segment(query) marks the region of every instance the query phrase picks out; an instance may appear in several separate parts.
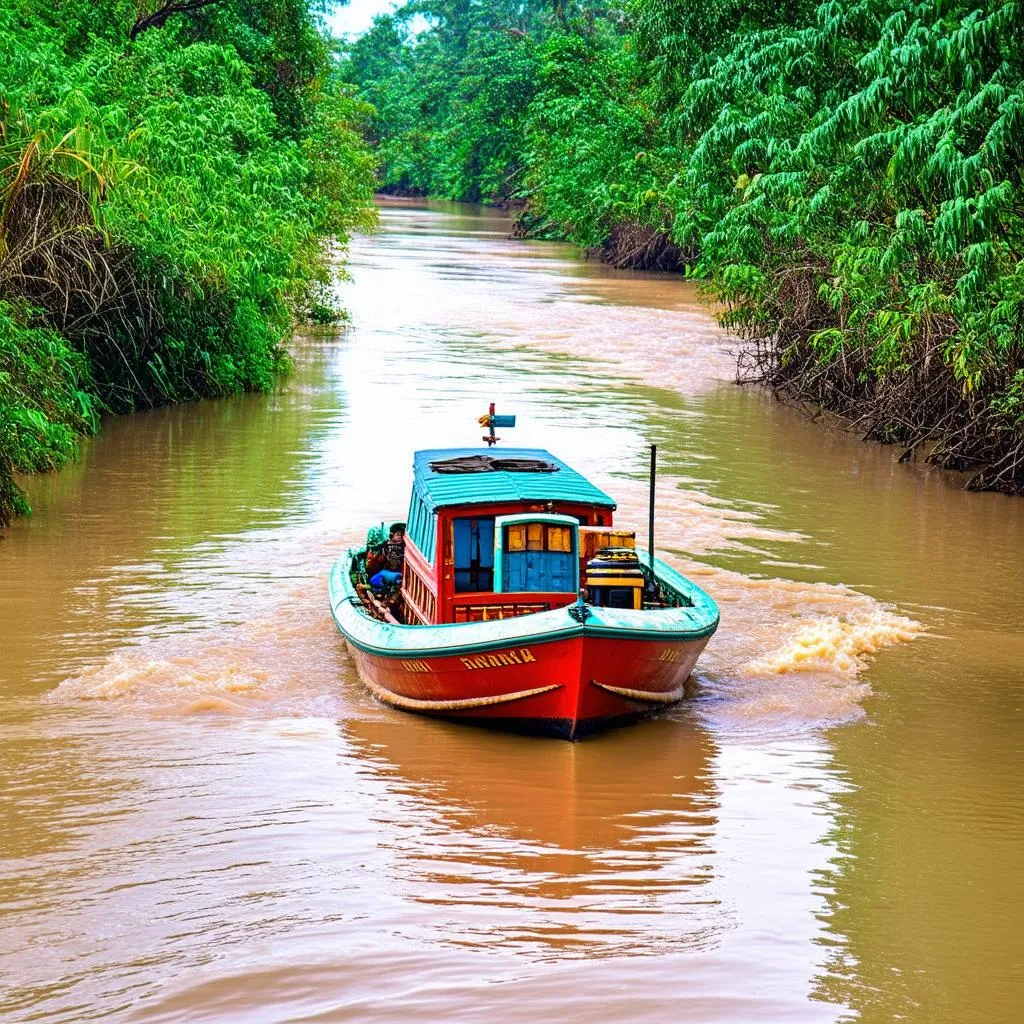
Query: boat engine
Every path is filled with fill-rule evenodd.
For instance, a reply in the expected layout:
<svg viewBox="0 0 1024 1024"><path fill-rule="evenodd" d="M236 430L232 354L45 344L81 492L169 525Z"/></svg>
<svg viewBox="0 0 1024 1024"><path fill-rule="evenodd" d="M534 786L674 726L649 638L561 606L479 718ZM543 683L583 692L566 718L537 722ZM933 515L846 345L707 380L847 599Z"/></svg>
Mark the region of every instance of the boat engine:
<svg viewBox="0 0 1024 1024"><path fill-rule="evenodd" d="M599 550L586 564L586 585L589 602L596 607L632 609L638 610L642 608L645 579L635 549L622 547L607 547Z"/></svg>

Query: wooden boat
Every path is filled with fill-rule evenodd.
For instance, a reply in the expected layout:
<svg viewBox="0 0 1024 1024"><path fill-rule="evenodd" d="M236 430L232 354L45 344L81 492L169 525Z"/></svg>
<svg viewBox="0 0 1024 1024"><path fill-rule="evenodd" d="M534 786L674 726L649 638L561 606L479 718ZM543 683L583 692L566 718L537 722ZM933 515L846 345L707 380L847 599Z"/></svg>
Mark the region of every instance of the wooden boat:
<svg viewBox="0 0 1024 1024"><path fill-rule="evenodd" d="M411 503L406 528L401 580L390 589L366 569L369 546L349 552L332 567L329 584L331 610L367 686L380 700L404 710L572 739L635 719L679 701L696 660L719 625L717 605L698 586L664 562L636 549L634 533L613 526L614 500L544 449L476 449L425 450L414 453Z"/></svg>

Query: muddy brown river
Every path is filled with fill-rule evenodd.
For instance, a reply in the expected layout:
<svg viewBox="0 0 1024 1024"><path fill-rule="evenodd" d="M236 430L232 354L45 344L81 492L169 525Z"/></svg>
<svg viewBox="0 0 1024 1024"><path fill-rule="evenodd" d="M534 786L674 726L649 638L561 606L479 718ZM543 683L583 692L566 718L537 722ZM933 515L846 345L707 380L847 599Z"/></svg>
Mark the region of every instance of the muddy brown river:
<svg viewBox="0 0 1024 1024"><path fill-rule="evenodd" d="M732 383L733 347L689 285L671 276L610 271L558 245L511 240L502 215L464 207L394 201L384 204L381 234L354 242L350 280L337 285L354 323L342 337L297 339L294 373L275 393L172 408L113 420L67 472L26 482L36 511L0 541L0 1018L6 1022L533 1021L998 1023L1020 1020L1024 1001L1024 500L961 492L959 479L915 466ZM661 718L578 744L520 738L417 718L378 705L360 685L330 617L325 593L328 565L375 522L404 517L413 448L475 444L488 401L520 418L508 442L552 449L620 500L619 521L644 528L646 444L660 446L658 546L719 600L723 624L698 666L697 696Z"/></svg>

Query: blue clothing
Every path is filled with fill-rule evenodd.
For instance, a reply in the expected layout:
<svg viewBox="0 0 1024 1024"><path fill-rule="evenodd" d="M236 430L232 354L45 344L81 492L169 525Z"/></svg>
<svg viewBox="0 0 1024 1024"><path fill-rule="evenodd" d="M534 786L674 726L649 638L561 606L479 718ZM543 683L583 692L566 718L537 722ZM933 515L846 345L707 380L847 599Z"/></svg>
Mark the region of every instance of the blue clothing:
<svg viewBox="0 0 1024 1024"><path fill-rule="evenodd" d="M375 574L369 581L372 588L376 589L380 589L400 583L402 577L401 573L385 569Z"/></svg>

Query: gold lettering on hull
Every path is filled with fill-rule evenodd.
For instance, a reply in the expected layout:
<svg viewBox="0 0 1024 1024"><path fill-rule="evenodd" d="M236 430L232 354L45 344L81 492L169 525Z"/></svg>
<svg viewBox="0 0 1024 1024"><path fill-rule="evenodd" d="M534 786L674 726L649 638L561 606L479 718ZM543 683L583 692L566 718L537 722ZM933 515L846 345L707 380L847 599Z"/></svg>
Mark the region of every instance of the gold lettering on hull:
<svg viewBox="0 0 1024 1024"><path fill-rule="evenodd" d="M461 657L460 660L467 670L497 668L531 663L538 660L528 647L516 650L501 651L491 654L468 657Z"/></svg>
<svg viewBox="0 0 1024 1024"><path fill-rule="evenodd" d="M677 648L664 648L656 660L662 662L676 663L680 661L681 653Z"/></svg>
<svg viewBox="0 0 1024 1024"><path fill-rule="evenodd" d="M532 663L537 661L536 657L529 648L522 648L469 657L463 657L459 659L467 670L498 668ZM420 659L404 660L400 663L407 672L416 673L428 673L433 671L428 663Z"/></svg>

